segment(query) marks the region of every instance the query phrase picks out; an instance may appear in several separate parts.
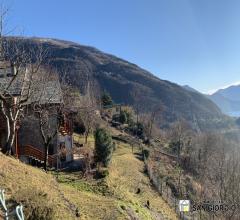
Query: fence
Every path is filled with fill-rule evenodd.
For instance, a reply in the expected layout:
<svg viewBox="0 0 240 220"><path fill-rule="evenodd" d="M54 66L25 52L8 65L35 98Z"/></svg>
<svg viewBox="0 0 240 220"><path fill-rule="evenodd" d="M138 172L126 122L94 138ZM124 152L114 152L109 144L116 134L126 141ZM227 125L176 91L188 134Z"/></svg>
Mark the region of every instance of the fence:
<svg viewBox="0 0 240 220"><path fill-rule="evenodd" d="M145 159L145 164L147 172L148 175L152 183L155 188L159 193L164 200L168 203L170 207L174 209L179 218L180 219L187 220L191 220L189 219L195 220L199 219L198 217L198 213L189 213L187 214L183 212L180 212L179 207L179 201L173 194L171 189L164 180L160 178L157 174L155 174L153 169L151 165L148 164L146 160Z"/></svg>
<svg viewBox="0 0 240 220"><path fill-rule="evenodd" d="M5 192L5 191L0 189L0 206L1 204L0 208L4 211L4 215L2 216L4 219L5 220L10 220L11 216L12 217L15 219L14 217L18 218L16 219L19 220L24 220L23 207L22 205L18 205L14 210L10 212L7 207L6 205ZM1 218L1 214L0 216Z"/></svg>
<svg viewBox="0 0 240 220"><path fill-rule="evenodd" d="M180 212L179 207L179 199L174 196L170 187L165 180L158 175L154 170L152 165L148 163L148 161L144 155L143 153L144 145L141 144L143 143L137 142L130 142L127 140L126 142L130 144L132 147L132 151L134 152L134 147L138 148L138 151L142 152L142 158L144 162L147 174L156 191L157 191L169 206L175 210L175 212L180 220L202 220L207 219L211 220L220 219L214 212L205 212L200 209L201 210L196 210L195 212L191 212L183 213L185 212ZM178 157L159 150L158 150L158 153L169 157L170 158L175 159Z"/></svg>

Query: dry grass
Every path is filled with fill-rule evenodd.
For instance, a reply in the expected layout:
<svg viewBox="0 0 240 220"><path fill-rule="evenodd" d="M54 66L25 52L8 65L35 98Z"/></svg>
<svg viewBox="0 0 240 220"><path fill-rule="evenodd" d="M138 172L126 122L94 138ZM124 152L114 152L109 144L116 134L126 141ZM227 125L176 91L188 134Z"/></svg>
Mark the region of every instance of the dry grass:
<svg viewBox="0 0 240 220"><path fill-rule="evenodd" d="M113 160L110 166L110 175L108 179L109 186L113 189L115 196L121 200L127 206L135 210L137 216L141 219L154 219L156 215L165 219L177 219L177 218L174 212L168 205L156 192L152 187L147 176L145 175L144 170L144 163L137 158L135 154L133 154L130 146L125 144L121 144L117 149L114 155ZM147 200L149 200L150 204L150 210L145 207ZM136 194L138 187L142 191L138 194Z"/></svg>
<svg viewBox="0 0 240 220"><path fill-rule="evenodd" d="M89 192L77 190L70 186L64 185L62 185L61 188L64 192L65 196L72 202L74 202L79 208L80 206L81 214L81 219L88 220L100 220L104 219L108 220L113 219L126 219L124 215L119 211L118 205L115 198L113 198L109 196L104 196L91 192Z"/></svg>
<svg viewBox="0 0 240 220"><path fill-rule="evenodd" d="M65 197L78 206L81 210L82 219L105 219L109 220L114 219L147 219L177 219L175 213L155 191L152 187L147 176L144 173L144 163L138 159L137 159L135 154L132 154L130 145L119 143L114 154L109 169L110 173L106 180L107 189L110 193L101 194L101 188L99 184L99 192L97 192L95 188L93 191L93 185L95 180L84 180L86 184L83 185L83 180L78 180L67 183L62 183L60 188L64 191ZM74 174L61 174L62 178L68 178L75 179ZM145 206L148 199L150 202L150 210ZM141 194L136 194L138 188L141 188Z"/></svg>
<svg viewBox="0 0 240 220"><path fill-rule="evenodd" d="M33 192L40 191L44 193L46 197L46 200L51 201L55 204L55 209L56 211L54 219L74 219L72 214L62 200L57 189L58 185L55 180L51 175L52 174L47 174L43 171L39 169L26 165L15 159L5 156L0 153L0 187L6 190L7 199L14 199L16 193L23 191L24 192Z"/></svg>
<svg viewBox="0 0 240 220"><path fill-rule="evenodd" d="M137 156L132 154L130 145L119 143L114 153L112 161L109 168L110 173L106 180L102 183L96 180L78 179L74 173L67 174L60 174L59 178L63 180L69 177L71 181L67 182L63 181L57 183L51 174L47 174L39 169L23 164L15 159L4 156L0 153L0 187L7 190L8 198L12 198L14 194L20 190L28 190L32 191L39 190L47 194L47 200L52 201L56 204L56 211L54 219L64 219L68 220L75 219L73 214L62 199L57 188L59 188L69 202L79 208L81 219L88 220L100 220L104 219L108 220L135 219L177 219L174 212L152 188L148 178L144 173L144 163L135 157ZM148 199L150 202L150 210L145 206ZM139 187L142 193L135 194Z"/></svg>

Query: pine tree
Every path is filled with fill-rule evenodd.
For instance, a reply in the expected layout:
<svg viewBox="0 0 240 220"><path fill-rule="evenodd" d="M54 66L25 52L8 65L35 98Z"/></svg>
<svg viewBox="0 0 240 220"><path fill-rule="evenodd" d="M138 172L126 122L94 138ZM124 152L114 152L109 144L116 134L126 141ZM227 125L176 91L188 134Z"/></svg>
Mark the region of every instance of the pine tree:
<svg viewBox="0 0 240 220"><path fill-rule="evenodd" d="M95 158L97 163L103 163L104 166L107 167L111 159L113 148L112 138L108 131L106 129L102 128L98 128L95 133Z"/></svg>

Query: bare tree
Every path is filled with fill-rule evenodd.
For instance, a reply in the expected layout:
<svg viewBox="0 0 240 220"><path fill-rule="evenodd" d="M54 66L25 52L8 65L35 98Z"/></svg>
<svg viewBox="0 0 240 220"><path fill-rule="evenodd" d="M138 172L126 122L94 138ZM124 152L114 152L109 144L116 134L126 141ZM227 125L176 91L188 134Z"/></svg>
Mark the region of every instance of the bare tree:
<svg viewBox="0 0 240 220"><path fill-rule="evenodd" d="M240 165L239 160L240 156L238 150L234 149L229 151L229 149L225 146L229 146L229 142L225 138L220 135L214 135L214 144L212 141L212 145L208 145L209 148L213 148L206 156L204 168L201 173L201 177L204 177L201 182L202 185L205 190L204 195L205 199L209 199L213 198L220 201L230 208L224 212L214 213L219 217L223 217L226 219L238 219L240 215L237 204L239 204L240 200Z"/></svg>
<svg viewBox="0 0 240 220"><path fill-rule="evenodd" d="M139 122L139 118L141 107L141 100L142 102L141 98L141 94L139 89L137 88L134 89L136 90L133 90L132 94L131 94L134 100L134 107L136 114L136 120L138 124Z"/></svg>
<svg viewBox="0 0 240 220"><path fill-rule="evenodd" d="M61 126L63 126L64 119L62 114L63 108L63 98L61 92L61 87L57 75L52 68L42 68L39 76L33 79L34 84L31 89L32 96L30 101L30 105L33 105L33 110L35 114L32 116L37 118L41 135L44 145L44 169L47 170L48 163L49 147L50 145L56 137L58 133Z"/></svg>
<svg viewBox="0 0 240 220"><path fill-rule="evenodd" d="M160 104L152 108L152 111L149 113L143 113L141 116L141 122L143 123L144 127L144 132L149 141L153 136L153 131L155 126L159 127L160 126L159 123L161 120L161 114L164 110L164 108L162 104Z"/></svg>
<svg viewBox="0 0 240 220"><path fill-rule="evenodd" d="M2 151L7 154L11 154L16 134L16 128L18 122L19 124L25 104L28 100L30 95L29 91L30 91L33 76L37 73L47 54L47 50L46 52L40 44L37 48L27 48L22 42L18 42L18 40L13 38L9 39L1 36L0 43L0 50L2 70L2 75L0 81L0 111L5 121L7 133L6 138L6 143Z"/></svg>
<svg viewBox="0 0 240 220"><path fill-rule="evenodd" d="M90 83L89 82L87 91L85 95L81 96L80 101L80 105L78 109L78 116L83 123L85 128L84 137L85 135L85 144L87 144L89 135L94 129L97 123L97 118L96 114L97 108L97 102L93 93L92 92Z"/></svg>
<svg viewBox="0 0 240 220"><path fill-rule="evenodd" d="M182 119L176 122L171 126L170 131L169 138L171 142L172 146L176 152L178 157L178 161L180 162L180 157L183 149L190 145L191 139L191 135L189 134L190 130L190 128L186 121ZM188 149L184 149L187 151L188 151Z"/></svg>

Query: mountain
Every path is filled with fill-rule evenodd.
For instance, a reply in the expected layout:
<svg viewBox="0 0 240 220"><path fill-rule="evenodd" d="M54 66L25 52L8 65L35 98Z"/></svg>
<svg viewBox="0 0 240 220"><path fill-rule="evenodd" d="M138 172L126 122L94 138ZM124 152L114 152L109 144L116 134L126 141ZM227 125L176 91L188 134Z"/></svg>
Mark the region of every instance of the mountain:
<svg viewBox="0 0 240 220"><path fill-rule="evenodd" d="M116 103L123 103L134 106L137 102L141 107L142 111L151 111L160 104L164 106L163 120L161 126L166 126L180 118L185 118L195 129L204 129L221 128L228 125L229 120L213 102L200 93L189 91L174 83L160 79L147 71L134 64L109 54L103 52L95 48L87 46L80 45L76 43L61 40L40 38L18 38L14 37L9 39L18 41L25 44L26 48L34 48L39 44L48 49L49 55L49 63L57 69L60 74L64 68L73 86L84 92L89 81L94 87L96 94L101 94L103 90L108 92Z"/></svg>
<svg viewBox="0 0 240 220"><path fill-rule="evenodd" d="M182 87L186 90L192 92L199 93L200 95L200 92L193 88L187 85L183 85Z"/></svg>
<svg viewBox="0 0 240 220"><path fill-rule="evenodd" d="M240 85L234 85L236 86L231 86L225 89L221 89L208 97L226 114L231 116L235 116L240 117Z"/></svg>
<svg viewBox="0 0 240 220"><path fill-rule="evenodd" d="M215 93L215 94L219 94L228 99L234 101L240 101L240 85L235 85L231 86L225 89L221 89L216 92Z"/></svg>

